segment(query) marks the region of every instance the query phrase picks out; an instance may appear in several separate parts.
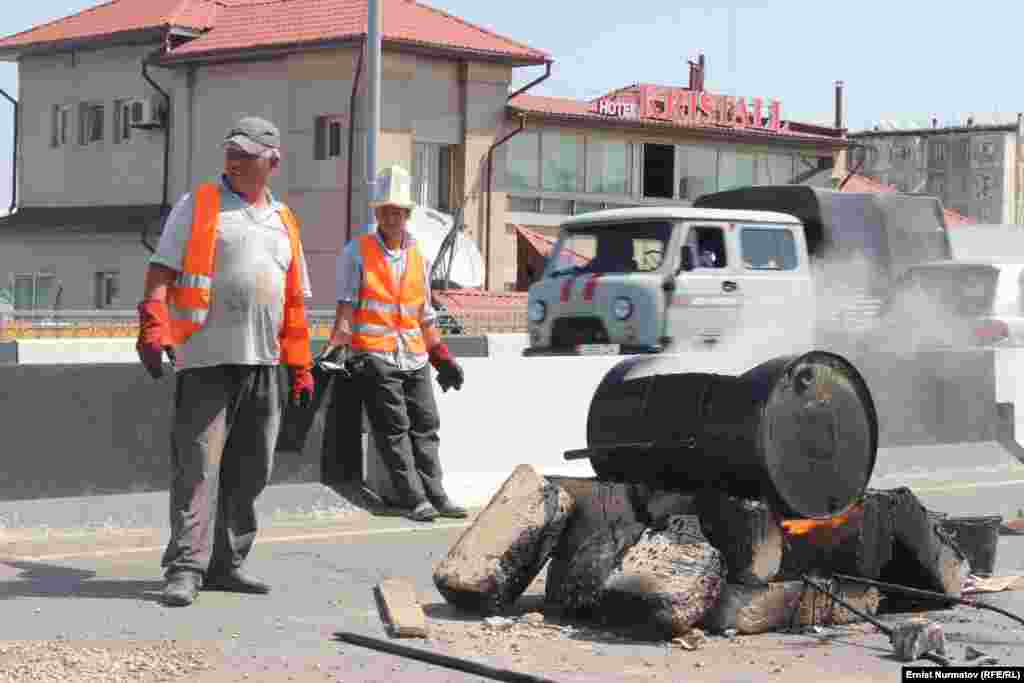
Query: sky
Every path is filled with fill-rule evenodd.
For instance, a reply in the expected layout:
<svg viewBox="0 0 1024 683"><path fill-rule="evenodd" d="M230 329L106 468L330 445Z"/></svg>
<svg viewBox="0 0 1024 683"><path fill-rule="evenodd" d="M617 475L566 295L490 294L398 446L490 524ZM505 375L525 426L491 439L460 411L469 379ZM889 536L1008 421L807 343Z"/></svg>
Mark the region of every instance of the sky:
<svg viewBox="0 0 1024 683"><path fill-rule="evenodd" d="M1024 110L1024 88L1007 87L1017 62L1024 5L1001 3L998 11L984 7L972 14L962 6L865 0L849 6L779 0L771 7L746 7L724 4L713 7L680 7L678 0L641 0L597 3L590 0L519 0L509 3L475 0L425 0L430 5L553 55L552 77L533 90L533 94L590 99L621 86L639 82L686 86L688 79L687 61L703 51L707 60L706 89L718 93L780 99L785 119L831 124L834 119L834 81L845 81L846 127L860 131L884 120L900 122L952 121L970 114L989 116L998 111L1005 117ZM30 4L5 0L0 20L0 36L15 33L95 5L101 0L33 0ZM12 114L10 105L0 97L0 208L9 205ZM0 87L17 98L17 65L0 62ZM530 81L544 72L536 68L517 69L516 85Z"/></svg>

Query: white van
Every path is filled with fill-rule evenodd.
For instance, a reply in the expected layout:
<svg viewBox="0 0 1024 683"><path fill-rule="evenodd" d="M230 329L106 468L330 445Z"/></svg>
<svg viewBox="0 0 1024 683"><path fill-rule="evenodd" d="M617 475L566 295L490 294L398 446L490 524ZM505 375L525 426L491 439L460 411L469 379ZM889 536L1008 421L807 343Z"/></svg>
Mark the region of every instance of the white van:
<svg viewBox="0 0 1024 683"><path fill-rule="evenodd" d="M811 344L814 325L814 289L803 225L793 216L782 213L742 210L653 207L609 210L585 214L565 221L541 279L529 288L529 346L525 355L608 353L659 353L670 348L682 351L727 343L737 335L772 335L782 330L791 339L795 328L800 330L798 346Z"/></svg>

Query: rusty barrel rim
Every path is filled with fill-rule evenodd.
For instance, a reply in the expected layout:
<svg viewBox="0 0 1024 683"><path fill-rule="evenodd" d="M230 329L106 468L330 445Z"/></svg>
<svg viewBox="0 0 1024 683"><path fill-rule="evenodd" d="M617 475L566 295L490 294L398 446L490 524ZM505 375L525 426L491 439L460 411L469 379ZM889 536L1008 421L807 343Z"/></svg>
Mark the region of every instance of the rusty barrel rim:
<svg viewBox="0 0 1024 683"><path fill-rule="evenodd" d="M804 354L774 359L751 370L744 376L763 392L760 397L762 417L758 438L767 473L771 480L771 495L781 511L798 517L824 519L842 514L856 504L866 490L876 463L879 437L878 418L869 387L854 365L842 356L824 351L812 351ZM815 486L820 481L829 481L829 486Z"/></svg>

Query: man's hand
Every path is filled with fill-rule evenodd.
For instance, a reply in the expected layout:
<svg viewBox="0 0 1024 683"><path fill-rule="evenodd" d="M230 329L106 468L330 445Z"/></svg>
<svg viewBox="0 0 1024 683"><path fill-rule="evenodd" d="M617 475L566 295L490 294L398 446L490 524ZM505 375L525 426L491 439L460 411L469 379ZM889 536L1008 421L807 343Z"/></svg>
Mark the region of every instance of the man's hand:
<svg viewBox="0 0 1024 683"><path fill-rule="evenodd" d="M170 341L170 329L169 314L166 302L153 299L147 299L138 304L139 322L139 333L136 346L137 352L141 362L152 377L157 380L163 376L163 354L165 351L173 364L176 360L174 348Z"/></svg>
<svg viewBox="0 0 1024 683"><path fill-rule="evenodd" d="M291 376L291 389L290 396L292 406L305 408L311 405L314 396L315 388L313 376L309 368L302 368L290 367L289 369Z"/></svg>
<svg viewBox="0 0 1024 683"><path fill-rule="evenodd" d="M430 362L437 372L437 380L443 391L447 392L450 387L460 391L464 381L464 374L462 368L451 356L447 345L442 342L432 347L429 352Z"/></svg>
<svg viewBox="0 0 1024 683"><path fill-rule="evenodd" d="M314 365L320 368L322 371L331 373L338 372L344 374L348 372L346 365L348 359L349 351L347 346L335 346L328 342L314 360Z"/></svg>

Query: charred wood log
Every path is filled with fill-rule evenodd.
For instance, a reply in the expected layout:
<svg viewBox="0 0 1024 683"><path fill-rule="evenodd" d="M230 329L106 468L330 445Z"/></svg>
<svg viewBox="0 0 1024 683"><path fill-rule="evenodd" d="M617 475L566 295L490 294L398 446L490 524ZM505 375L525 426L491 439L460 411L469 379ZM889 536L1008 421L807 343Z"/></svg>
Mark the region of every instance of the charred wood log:
<svg viewBox="0 0 1024 683"><path fill-rule="evenodd" d="M470 527L465 531L442 561L434 569L433 580L441 595L449 602L462 608L492 614L502 611L518 598L540 572L563 531L573 508L573 499L567 492L545 479L527 465L519 465Z"/></svg>
<svg viewBox="0 0 1024 683"><path fill-rule="evenodd" d="M706 541L701 532L698 519L690 514L669 517L664 529L646 529L636 543L630 546L605 580L597 600L600 619L606 623L649 629L652 635L668 639L685 634L707 614L718 601L725 579L725 570L721 553Z"/></svg>
<svg viewBox="0 0 1024 683"><path fill-rule="evenodd" d="M898 488L884 493L891 501L894 543L892 560L885 566L879 578L890 583L939 592L951 597L960 597L966 559L949 534L944 531L938 521L932 517L909 488ZM894 603L897 596L891 596Z"/></svg>
<svg viewBox="0 0 1024 683"><path fill-rule="evenodd" d="M563 602L562 594L570 561L574 558L582 545L598 531L638 524L645 525L650 521L646 506L650 492L644 485L606 482L591 478L562 477L552 476L549 480L567 492L574 500L573 510L563 533L551 554L547 570L545 593L545 602L560 606Z"/></svg>
<svg viewBox="0 0 1024 683"><path fill-rule="evenodd" d="M728 582L740 584L762 585L774 579L780 570L783 553L783 535L779 520L766 502L733 497L716 491L703 491L697 498L697 509L703 530L711 544L722 552L728 572Z"/></svg>
<svg viewBox="0 0 1024 683"><path fill-rule="evenodd" d="M780 576L786 580L797 580L803 574L821 573L826 575L836 572L876 579L893 557L893 523L892 498L880 492L869 492L862 504L848 511L845 521L839 525L825 524L812 527L804 533L787 533L782 559Z"/></svg>

